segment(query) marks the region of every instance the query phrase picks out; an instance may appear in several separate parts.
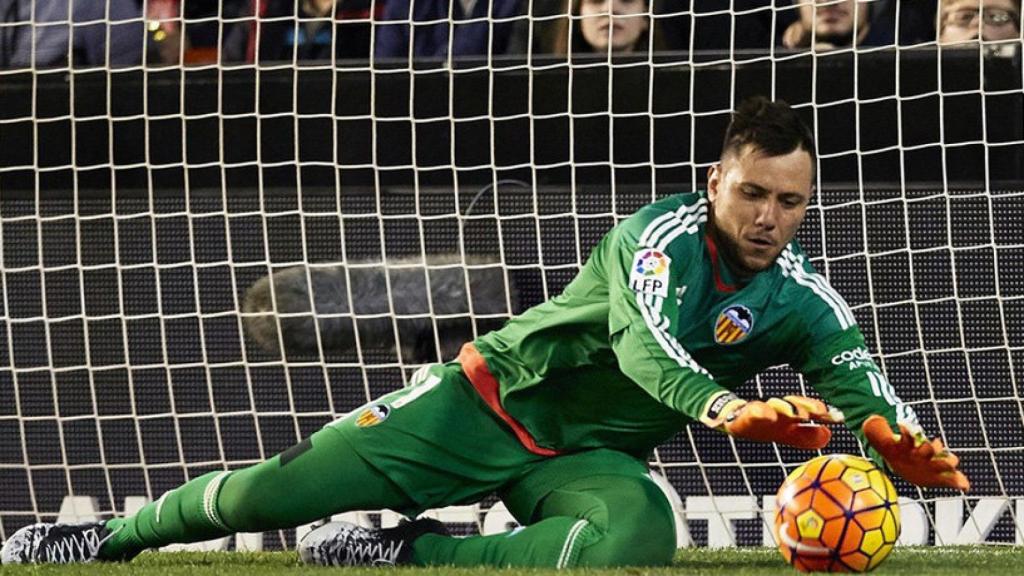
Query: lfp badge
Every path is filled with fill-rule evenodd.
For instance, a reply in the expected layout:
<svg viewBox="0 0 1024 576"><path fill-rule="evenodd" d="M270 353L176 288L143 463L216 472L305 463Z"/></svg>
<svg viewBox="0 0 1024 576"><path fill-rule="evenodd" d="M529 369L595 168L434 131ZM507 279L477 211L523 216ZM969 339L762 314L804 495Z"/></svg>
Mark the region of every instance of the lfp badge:
<svg viewBox="0 0 1024 576"><path fill-rule="evenodd" d="M720 344L726 345L738 343L744 339L751 331L754 323L753 315L749 309L741 305L731 305L723 310L719 315L715 325L715 341Z"/></svg>
<svg viewBox="0 0 1024 576"><path fill-rule="evenodd" d="M658 250L650 249L646 249L635 252L633 266L630 275L630 288L636 292L657 295L663 297L667 297L669 274L670 258Z"/></svg>

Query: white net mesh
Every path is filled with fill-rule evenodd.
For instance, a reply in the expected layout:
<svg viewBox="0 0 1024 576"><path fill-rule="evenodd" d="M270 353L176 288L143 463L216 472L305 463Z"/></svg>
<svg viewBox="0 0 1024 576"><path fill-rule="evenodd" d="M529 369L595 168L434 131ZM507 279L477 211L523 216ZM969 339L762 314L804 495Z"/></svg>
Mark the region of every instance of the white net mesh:
<svg viewBox="0 0 1024 576"><path fill-rule="evenodd" d="M975 488L969 497L931 496L902 483L906 542L1021 542L1024 489L1024 411L1019 381L1024 359L1024 240L1024 109L1020 41L941 47L904 29L916 22L931 23L935 7L880 1L860 4L892 38L878 45L815 51L774 47L796 17L794 9L741 2L655 3L647 49L627 56L546 56L547 38L562 20L560 2L483 3L483 15L449 3L441 16L408 12L395 23L370 26L408 3L389 0L389 6L341 2L342 16L295 18L259 1L256 18L246 6L148 2L148 13L120 15L115 1L100 16L57 14L46 28L66 29L56 61L15 58L25 24L49 12L11 13L0 25L5 69L0 71L0 207L3 255L0 372L0 538L37 519L123 513L205 471L249 465L283 450L339 415L399 386L423 363L452 358L459 344L562 290L605 230L652 199L701 187L734 104L755 93L788 100L812 123L819 146L818 192L799 238L819 269L849 302L881 366L924 424L959 454ZM657 451L651 464L680 496L681 543L722 545L767 543L761 504L806 453L728 440L695 426ZM803 384L780 367L739 392L748 396L791 393ZM79 38L95 28L109 41L100 49L78 47ZM333 60L331 55L362 56L398 41L388 58ZM858 452L851 434L836 436L829 451ZM295 534L285 531L261 540L266 547L289 546ZM490 501L462 516L483 526ZM384 29L413 30L404 46ZM477 55L459 43L477 34ZM427 58L424 37L443 55ZM119 45L119 29L140 41Z"/></svg>

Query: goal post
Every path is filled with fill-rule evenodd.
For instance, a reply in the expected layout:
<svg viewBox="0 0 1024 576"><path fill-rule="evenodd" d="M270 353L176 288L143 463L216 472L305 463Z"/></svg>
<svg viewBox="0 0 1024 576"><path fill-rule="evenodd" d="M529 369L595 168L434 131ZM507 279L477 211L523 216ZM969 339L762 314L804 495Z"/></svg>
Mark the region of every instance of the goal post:
<svg viewBox="0 0 1024 576"><path fill-rule="evenodd" d="M825 51L736 48L704 50L695 35L694 50L567 58L540 54L377 60L211 61L170 65L10 66L0 72L0 540L30 522L123 515L200 473L259 463L380 394L402 387L422 364L452 359L462 342L500 326L510 316L561 292L606 230L653 199L702 188L733 106L752 93L788 100L812 126L819 149L815 194L799 237L815 266L848 301L875 359L926 428L958 454L974 488L967 496L897 484L903 504L905 544L1024 543L1024 96L1021 41L951 49L934 43ZM770 545L765 517L782 478L809 455L785 448L735 441L693 425L653 453L650 467L676 508L679 545ZM493 497L478 506L436 512L465 533L502 531L510 519ZM702 13L656 7L654 20L729 21L738 32L761 11L735 7ZM779 395L808 389L790 369L777 366L742 388L744 397ZM295 530L206 543L207 548L268 549L294 546ZM232 13L188 15L181 23L214 30L219 39L256 19ZM509 18L533 41L555 18L539 13ZM854 436L839 429L828 451L859 453ZM388 526L396 517L372 512L351 517ZM367 24L371 15L355 15L346 24Z"/></svg>

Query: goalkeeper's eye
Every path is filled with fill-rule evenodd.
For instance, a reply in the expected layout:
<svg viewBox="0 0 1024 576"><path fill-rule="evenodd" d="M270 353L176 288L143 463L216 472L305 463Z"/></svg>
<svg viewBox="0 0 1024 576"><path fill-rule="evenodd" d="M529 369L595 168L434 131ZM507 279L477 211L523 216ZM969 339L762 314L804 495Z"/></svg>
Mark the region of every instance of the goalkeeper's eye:
<svg viewBox="0 0 1024 576"><path fill-rule="evenodd" d="M784 207L788 209L792 209L799 208L803 203L803 199L795 196L786 196L781 199L781 202Z"/></svg>
<svg viewBox="0 0 1024 576"><path fill-rule="evenodd" d="M748 198L752 199L756 199L764 195L765 191L761 188L749 186L743 186L740 191L742 195Z"/></svg>

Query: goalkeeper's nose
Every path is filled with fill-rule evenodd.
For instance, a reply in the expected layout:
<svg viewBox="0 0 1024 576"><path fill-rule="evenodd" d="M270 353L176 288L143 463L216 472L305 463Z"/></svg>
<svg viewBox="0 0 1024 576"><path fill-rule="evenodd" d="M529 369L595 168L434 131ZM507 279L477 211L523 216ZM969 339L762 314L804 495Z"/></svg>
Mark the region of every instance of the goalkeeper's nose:
<svg viewBox="0 0 1024 576"><path fill-rule="evenodd" d="M758 207L758 212L754 223L763 230L770 231L775 229L777 225L779 216L779 203L773 199L769 199L760 203Z"/></svg>

